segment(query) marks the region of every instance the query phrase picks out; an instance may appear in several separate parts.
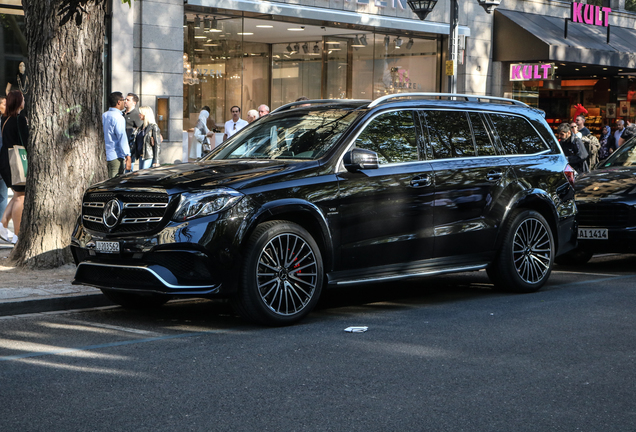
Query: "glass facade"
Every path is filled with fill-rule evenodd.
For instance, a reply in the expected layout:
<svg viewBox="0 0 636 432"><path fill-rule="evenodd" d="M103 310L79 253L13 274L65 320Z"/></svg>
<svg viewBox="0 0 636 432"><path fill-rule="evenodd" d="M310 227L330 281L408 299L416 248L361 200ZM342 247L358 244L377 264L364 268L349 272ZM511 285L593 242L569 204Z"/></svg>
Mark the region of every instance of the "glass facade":
<svg viewBox="0 0 636 432"><path fill-rule="evenodd" d="M245 119L249 110L265 104L273 109L304 96L310 99L373 99L389 93L439 90L439 66L438 41L436 37L408 37L370 32L319 27L227 16L198 14L187 12L184 17L184 130L195 126L200 111L205 105L211 108L211 117L219 130L230 117L230 108L236 104L242 108L241 118Z"/></svg>
<svg viewBox="0 0 636 432"><path fill-rule="evenodd" d="M29 86L28 77L27 44L25 34L25 30L24 17L21 11L16 11L19 14L0 13L0 65L0 85L4 94L8 93L11 89L20 89L28 95ZM20 75L20 63L25 62L25 73Z"/></svg>

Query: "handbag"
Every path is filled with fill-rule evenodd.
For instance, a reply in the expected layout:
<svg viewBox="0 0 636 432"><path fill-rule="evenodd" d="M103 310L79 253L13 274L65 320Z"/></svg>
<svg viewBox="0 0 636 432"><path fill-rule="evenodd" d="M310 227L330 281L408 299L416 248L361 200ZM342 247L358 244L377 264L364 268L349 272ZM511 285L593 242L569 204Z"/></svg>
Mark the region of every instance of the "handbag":
<svg viewBox="0 0 636 432"><path fill-rule="evenodd" d="M26 178L28 166L27 151L23 145L14 145L8 151L9 162L11 174L11 186L22 186L26 185ZM8 117L2 128L2 133L8 120ZM22 140L21 135L18 135L22 144Z"/></svg>

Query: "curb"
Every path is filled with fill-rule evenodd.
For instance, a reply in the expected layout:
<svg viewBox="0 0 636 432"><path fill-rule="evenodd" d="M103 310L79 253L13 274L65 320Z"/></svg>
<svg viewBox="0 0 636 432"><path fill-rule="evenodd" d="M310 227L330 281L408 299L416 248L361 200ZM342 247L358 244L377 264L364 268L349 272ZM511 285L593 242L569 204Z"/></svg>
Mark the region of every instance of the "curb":
<svg viewBox="0 0 636 432"><path fill-rule="evenodd" d="M0 317L7 316L67 310L85 309L106 306L113 306L114 304L100 292L94 294L89 294L62 296L56 296L32 299L27 299L7 300L0 303Z"/></svg>

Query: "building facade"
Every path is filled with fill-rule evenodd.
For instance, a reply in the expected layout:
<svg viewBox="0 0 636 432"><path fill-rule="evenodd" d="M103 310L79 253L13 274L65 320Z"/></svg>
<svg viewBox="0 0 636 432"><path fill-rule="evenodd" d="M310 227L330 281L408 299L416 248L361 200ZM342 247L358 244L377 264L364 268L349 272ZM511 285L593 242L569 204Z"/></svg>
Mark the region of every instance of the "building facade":
<svg viewBox="0 0 636 432"><path fill-rule="evenodd" d="M243 119L247 111L265 103L272 109L301 97L371 99L390 93L448 91L446 63L448 56L451 0L439 0L427 19L420 21L403 0L134 0L132 8L118 0L110 0L105 52L105 94L112 91L133 92L140 96L142 105L153 107L164 138L161 162L169 163L193 157L187 148L188 136L203 106L208 106L217 128L221 131L233 105L241 106ZM458 93L512 97L543 109L549 122L555 125L571 117L580 103L588 112L590 128L597 133L602 124L614 124L619 118L635 120L636 70L636 0L588 0L582 3L562 0L503 0L492 14L486 13L476 0L460 0L459 5L459 64L456 71ZM21 0L0 0L0 17L3 23L0 39L0 58L5 66L0 71L0 86L24 86L28 69ZM20 62L26 63L26 76L19 75Z"/></svg>

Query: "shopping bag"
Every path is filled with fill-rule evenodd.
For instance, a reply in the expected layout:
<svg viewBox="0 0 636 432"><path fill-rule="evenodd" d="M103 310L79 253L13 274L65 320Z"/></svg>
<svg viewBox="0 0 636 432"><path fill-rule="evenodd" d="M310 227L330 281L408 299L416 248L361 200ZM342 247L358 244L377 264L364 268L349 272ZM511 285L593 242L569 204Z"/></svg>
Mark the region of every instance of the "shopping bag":
<svg viewBox="0 0 636 432"><path fill-rule="evenodd" d="M27 160L27 154L26 150L23 146L15 145L13 147L8 149L12 186L24 186L26 183L26 178L28 165Z"/></svg>

